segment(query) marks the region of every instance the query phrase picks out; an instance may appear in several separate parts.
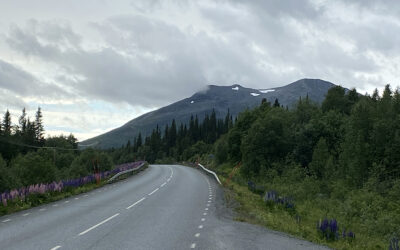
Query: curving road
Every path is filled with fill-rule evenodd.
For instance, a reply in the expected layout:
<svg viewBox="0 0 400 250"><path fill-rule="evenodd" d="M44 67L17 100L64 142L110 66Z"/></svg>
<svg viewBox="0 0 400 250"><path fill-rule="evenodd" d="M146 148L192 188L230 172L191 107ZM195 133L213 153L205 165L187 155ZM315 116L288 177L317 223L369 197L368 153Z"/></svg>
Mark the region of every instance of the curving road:
<svg viewBox="0 0 400 250"><path fill-rule="evenodd" d="M188 167L173 165L151 165L148 169L121 182L106 186L84 194L7 216L0 217L0 249L144 249L326 249L261 227L233 221L224 215L228 210L224 207L223 194L214 180L198 170Z"/></svg>

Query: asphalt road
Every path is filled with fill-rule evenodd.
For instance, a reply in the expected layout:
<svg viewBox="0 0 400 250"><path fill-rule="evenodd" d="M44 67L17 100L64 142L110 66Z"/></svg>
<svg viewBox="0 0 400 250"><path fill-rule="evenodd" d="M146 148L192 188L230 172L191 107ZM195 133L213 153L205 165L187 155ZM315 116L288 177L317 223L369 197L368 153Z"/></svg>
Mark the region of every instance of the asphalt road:
<svg viewBox="0 0 400 250"><path fill-rule="evenodd" d="M214 180L199 170L181 166L152 165L144 171L121 182L109 185L84 194L17 213L7 216L0 217L0 249L143 249L279 249L325 249L319 246L300 240L260 227L231 220L228 215L230 210L225 207L222 191Z"/></svg>

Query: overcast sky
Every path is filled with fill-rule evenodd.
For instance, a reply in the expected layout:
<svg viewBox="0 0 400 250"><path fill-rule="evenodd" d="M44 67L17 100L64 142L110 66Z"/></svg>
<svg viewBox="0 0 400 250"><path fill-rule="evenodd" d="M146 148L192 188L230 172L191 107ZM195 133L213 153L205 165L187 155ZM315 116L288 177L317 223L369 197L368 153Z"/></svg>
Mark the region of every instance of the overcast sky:
<svg viewBox="0 0 400 250"><path fill-rule="evenodd" d="M398 0L386 1L364 0L353 1L295 0L173 1L81 0L56 1L52 0L0 0L0 111L11 110L15 123L23 107L27 108L29 114L32 118L38 106L42 107L46 132L50 135L73 132L81 141L119 126L139 115L187 97L208 84L226 85L239 84L247 87L267 88L285 85L301 78L320 78L350 88L355 86L360 93L372 92L374 88L382 89L389 82L394 88L399 85L400 68L400 4Z"/></svg>

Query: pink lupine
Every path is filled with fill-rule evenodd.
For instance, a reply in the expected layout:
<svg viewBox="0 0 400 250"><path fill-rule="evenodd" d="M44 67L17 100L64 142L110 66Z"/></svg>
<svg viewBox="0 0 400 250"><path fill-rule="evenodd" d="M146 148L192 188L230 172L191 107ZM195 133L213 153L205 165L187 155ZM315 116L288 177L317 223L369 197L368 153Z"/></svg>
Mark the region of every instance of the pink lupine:
<svg viewBox="0 0 400 250"><path fill-rule="evenodd" d="M38 192L41 194L44 194L46 191L46 186L44 184L40 184L38 188Z"/></svg>

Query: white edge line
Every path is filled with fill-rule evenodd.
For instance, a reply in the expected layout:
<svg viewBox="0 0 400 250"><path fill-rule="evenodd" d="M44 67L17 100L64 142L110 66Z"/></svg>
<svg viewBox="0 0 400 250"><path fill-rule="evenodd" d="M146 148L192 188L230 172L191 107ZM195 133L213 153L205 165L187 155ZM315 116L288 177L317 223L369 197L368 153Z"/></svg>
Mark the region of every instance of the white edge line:
<svg viewBox="0 0 400 250"><path fill-rule="evenodd" d="M56 250L62 247L59 245L57 246L56 246L50 249L51 250Z"/></svg>
<svg viewBox="0 0 400 250"><path fill-rule="evenodd" d="M143 198L134 203L126 208L127 209L129 209L136 205L146 199L145 198L144 196Z"/></svg>
<svg viewBox="0 0 400 250"><path fill-rule="evenodd" d="M5 220L1 221L4 223L11 221L11 219L7 219Z"/></svg>
<svg viewBox="0 0 400 250"><path fill-rule="evenodd" d="M116 217L120 214L118 213L110 217L95 225L84 231L80 233L79 232L79 236L81 236L94 229L103 224Z"/></svg>
<svg viewBox="0 0 400 250"><path fill-rule="evenodd" d="M156 189L152 191L152 192L148 194L149 196L153 194L160 189L158 188L156 188Z"/></svg>
<svg viewBox="0 0 400 250"><path fill-rule="evenodd" d="M163 183L163 185L162 183L160 187L162 187L166 185L166 182Z"/></svg>

